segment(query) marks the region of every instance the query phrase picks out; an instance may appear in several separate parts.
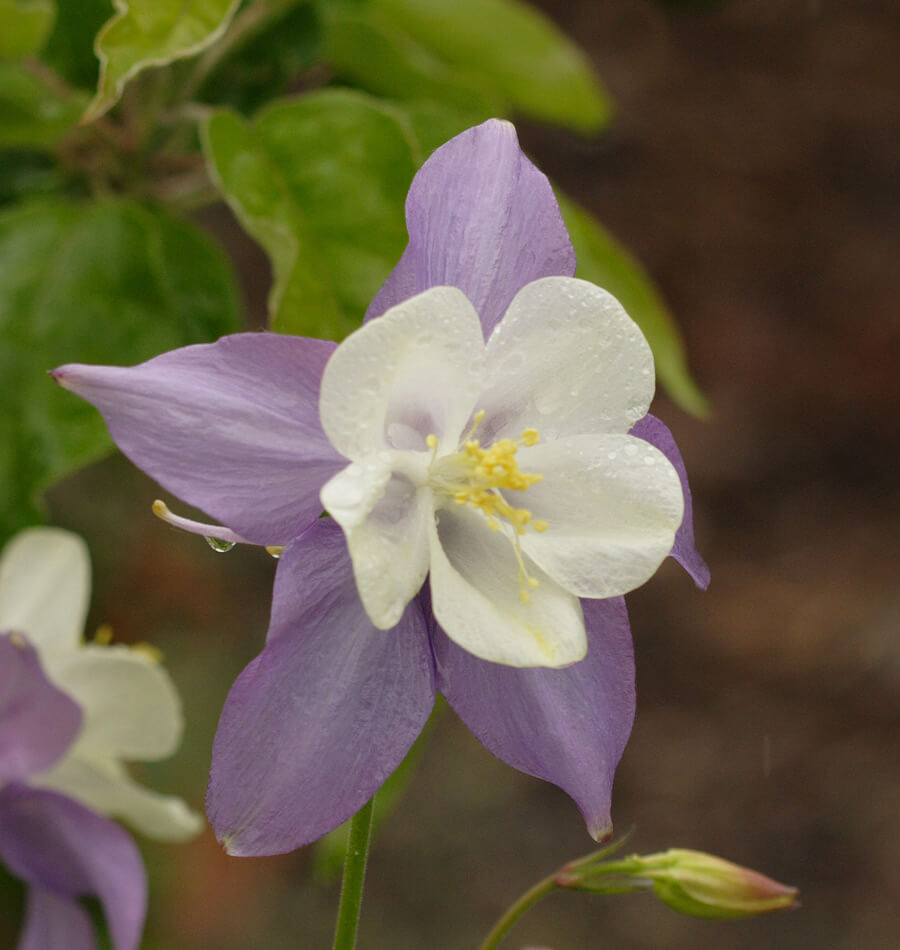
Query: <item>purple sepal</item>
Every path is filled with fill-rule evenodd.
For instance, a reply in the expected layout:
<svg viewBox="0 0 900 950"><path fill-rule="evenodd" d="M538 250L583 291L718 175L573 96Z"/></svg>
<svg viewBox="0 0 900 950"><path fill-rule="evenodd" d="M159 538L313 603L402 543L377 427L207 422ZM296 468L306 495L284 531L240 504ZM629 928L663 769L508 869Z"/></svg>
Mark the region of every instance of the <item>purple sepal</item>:
<svg viewBox="0 0 900 950"><path fill-rule="evenodd" d="M54 764L67 750L79 731L82 719L81 709L69 696L54 686L44 674L37 651L17 634L0 634L0 785L44 771Z"/></svg>
<svg viewBox="0 0 900 950"><path fill-rule="evenodd" d="M438 687L466 725L490 752L518 770L558 785L574 799L583 814L590 834L598 841L609 834L611 793L614 773L630 734L635 710L635 671L630 628L623 598L582 601L588 638L588 653L584 660L562 669L521 669L482 661L457 646L435 625L433 639L438 669Z"/></svg>
<svg viewBox="0 0 900 950"><path fill-rule="evenodd" d="M103 906L115 950L137 950L146 914L147 894L146 876L139 852L129 835L118 825L58 793L13 783L0 790L0 857L13 873L27 883L68 899L95 894Z"/></svg>
<svg viewBox="0 0 900 950"><path fill-rule="evenodd" d="M17 950L94 950L96 945L94 929L89 916L77 899L61 896L38 886L30 886L28 893L25 922Z"/></svg>
<svg viewBox="0 0 900 950"><path fill-rule="evenodd" d="M354 581L343 532L331 519L320 519L284 550L277 570L267 647L239 676L225 703L214 744L206 809L218 838L231 854L245 856L288 852L323 835L357 812L398 765L426 722L434 702L434 672L426 625L417 600L412 601L397 627L386 631L375 629L364 612Z"/></svg>
<svg viewBox="0 0 900 950"><path fill-rule="evenodd" d="M251 542L270 545L285 544L303 531L322 511L318 490L346 463L329 444L319 423L318 400L322 370L336 343L268 333L245 333L171 351L132 368L68 364L51 372L55 380L101 410L112 437L126 456L173 494L203 511Z"/></svg>
<svg viewBox="0 0 900 950"><path fill-rule="evenodd" d="M574 276L575 254L548 179L522 154L514 127L507 121L492 119L453 138L434 152L414 178L406 201L406 218L410 241L400 260L366 312L367 321L409 297L437 285L456 286L464 292L479 313L486 338L504 314L513 297L526 284L545 276Z"/></svg>
<svg viewBox="0 0 900 950"><path fill-rule="evenodd" d="M706 589L710 581L710 569L695 547L692 497L685 466L680 452L670 431L664 423L648 413L644 418L638 421L631 430L630 434L652 444L664 454L672 464L680 478L684 495L684 513L681 525L677 533L670 555L684 567L699 588Z"/></svg>

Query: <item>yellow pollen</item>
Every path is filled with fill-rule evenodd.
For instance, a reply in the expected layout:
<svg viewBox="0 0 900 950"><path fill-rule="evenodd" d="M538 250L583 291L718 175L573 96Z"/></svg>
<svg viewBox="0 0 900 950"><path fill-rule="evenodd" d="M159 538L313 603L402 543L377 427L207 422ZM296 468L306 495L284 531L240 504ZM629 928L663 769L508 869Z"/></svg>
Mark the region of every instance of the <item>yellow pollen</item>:
<svg viewBox="0 0 900 950"><path fill-rule="evenodd" d="M526 605L530 600L529 590L538 589L539 581L527 573L522 554L519 538L529 526L538 533L545 531L548 526L544 520L533 520L531 510L512 506L501 493L505 491L524 491L544 478L541 474L521 472L516 457L519 446L534 446L539 440L539 431L533 428L525 429L517 439L503 438L486 448L473 435L484 417L484 409L474 415L472 426L464 437L462 450L443 458L432 468L431 483L434 488L448 496L458 505L470 505L484 513L490 530L499 531L504 524L511 529L508 533L517 560L520 601ZM436 453L438 442L434 434L427 436L426 445Z"/></svg>
<svg viewBox="0 0 900 950"><path fill-rule="evenodd" d="M94 635L93 640L94 643L100 645L108 645L113 641L114 633L112 626L106 623L98 627Z"/></svg>
<svg viewBox="0 0 900 950"><path fill-rule="evenodd" d="M164 656L163 652L155 646L147 642L141 641L131 645L131 650L137 653L145 655L152 661L156 663L162 663Z"/></svg>

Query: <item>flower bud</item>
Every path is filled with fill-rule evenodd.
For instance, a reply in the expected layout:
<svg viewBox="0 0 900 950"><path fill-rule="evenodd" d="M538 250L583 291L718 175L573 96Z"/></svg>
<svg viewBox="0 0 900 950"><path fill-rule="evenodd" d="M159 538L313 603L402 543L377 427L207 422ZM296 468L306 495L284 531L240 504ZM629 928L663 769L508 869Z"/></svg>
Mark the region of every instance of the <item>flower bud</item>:
<svg viewBox="0 0 900 950"><path fill-rule="evenodd" d="M783 885L759 873L705 853L683 849L670 849L664 852L627 859L635 862L633 874L651 880L654 892L665 904L680 912L694 916L712 918L732 918L747 917L797 906L797 889Z"/></svg>

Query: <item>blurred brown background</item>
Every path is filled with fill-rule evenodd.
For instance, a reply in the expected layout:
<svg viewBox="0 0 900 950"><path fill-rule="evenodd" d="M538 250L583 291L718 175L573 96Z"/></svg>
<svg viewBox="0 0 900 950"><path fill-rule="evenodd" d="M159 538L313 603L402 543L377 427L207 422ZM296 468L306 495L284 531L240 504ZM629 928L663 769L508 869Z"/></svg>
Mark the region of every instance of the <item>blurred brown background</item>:
<svg viewBox="0 0 900 950"><path fill-rule="evenodd" d="M694 484L698 542L713 570L712 587L703 595L672 562L629 600L637 654L639 701L635 730L617 776L613 811L619 830L637 826L630 847L644 852L675 845L710 850L802 888L803 910L763 920L725 923L686 920L643 896L555 895L513 930L508 947L595 948L888 948L900 945L900 635L900 534L897 437L900 270L897 265L900 8L896 3L843 0L739 0L723 4L658 4L643 0L539 0L538 5L588 50L618 104L618 118L602 140L588 141L547 128L521 126L522 143L542 168L601 218L656 277L684 330L693 371L717 410L708 424L690 419L661 397L654 407L679 439ZM501 910L538 877L591 847L577 810L561 792L497 763L449 713L436 728L405 802L378 832L361 929L360 950L472 948ZM111 622L121 640L151 640L162 646L185 699L189 733L177 759L144 772L201 807L212 733L230 682L263 643L273 562L255 550L216 556L197 539L176 535L149 515L156 488L120 458L87 470L52 493L54 521L84 533L94 553L96 584L92 623ZM309 849L282 858L243 860L225 858L209 834L188 847L146 845L153 889L146 947L197 950L329 947L338 886L313 883ZM251 311L259 316L269 280L265 260L221 209L203 219L239 258Z"/></svg>

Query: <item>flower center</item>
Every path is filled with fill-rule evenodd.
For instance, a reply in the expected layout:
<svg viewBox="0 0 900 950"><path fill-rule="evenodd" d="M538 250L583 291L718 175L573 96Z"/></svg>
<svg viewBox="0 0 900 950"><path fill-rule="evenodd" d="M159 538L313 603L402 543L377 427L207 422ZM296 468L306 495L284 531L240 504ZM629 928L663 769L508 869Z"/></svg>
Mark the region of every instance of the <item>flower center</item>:
<svg viewBox="0 0 900 950"><path fill-rule="evenodd" d="M459 451L436 459L438 440L434 434L427 436L426 443L433 453L428 483L437 496L452 500L455 504L472 506L483 513L491 530L504 532L511 543L517 560L521 602L526 604L530 601L529 590L538 588L538 580L527 573L522 555L519 537L530 527L539 534L547 529L547 522L534 520L529 509L512 506L503 495L505 491L524 491L544 478L541 474L521 472L516 456L519 446L534 446L539 440L538 429L525 429L517 439L503 438L485 448L473 437L484 416L482 409L476 415Z"/></svg>

